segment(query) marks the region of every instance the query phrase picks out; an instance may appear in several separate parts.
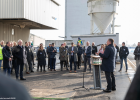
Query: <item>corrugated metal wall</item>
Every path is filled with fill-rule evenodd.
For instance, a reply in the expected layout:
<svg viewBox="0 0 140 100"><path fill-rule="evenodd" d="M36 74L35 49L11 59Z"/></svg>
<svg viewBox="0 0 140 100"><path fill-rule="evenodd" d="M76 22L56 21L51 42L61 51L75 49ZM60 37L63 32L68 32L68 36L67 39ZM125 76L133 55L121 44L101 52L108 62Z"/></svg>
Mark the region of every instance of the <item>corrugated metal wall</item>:
<svg viewBox="0 0 140 100"><path fill-rule="evenodd" d="M24 6L24 2L23 1L25 0L0 0L0 19L1 19L5 18L3 19L10 18L24 18L24 12L23 8Z"/></svg>
<svg viewBox="0 0 140 100"><path fill-rule="evenodd" d="M33 46L36 47L37 47L41 44L39 43L43 43L44 48L45 46L45 39L42 38L32 34L30 34L30 41L34 42L33 43Z"/></svg>
<svg viewBox="0 0 140 100"><path fill-rule="evenodd" d="M27 28L21 29L19 27L15 27L11 25L5 24L4 24L0 22L0 41L3 40L6 42L9 41L16 41L16 42L20 39L24 40L22 41L24 42L29 40L29 37L30 29ZM12 35L12 29L14 29L14 35Z"/></svg>
<svg viewBox="0 0 140 100"><path fill-rule="evenodd" d="M40 23L44 25L50 26L56 28L58 28L58 23L59 17L58 19L59 15L59 6L55 4L55 3L50 0L24 0L24 11L25 9L24 14L24 18L31 20L35 22ZM53 19L53 17L55 18L57 19Z"/></svg>
<svg viewBox="0 0 140 100"><path fill-rule="evenodd" d="M59 16L59 6L57 4L50 0L0 0L0 19L18 19L22 18L30 20L34 22L36 22L42 24L46 26L49 26L54 28L58 28Z"/></svg>

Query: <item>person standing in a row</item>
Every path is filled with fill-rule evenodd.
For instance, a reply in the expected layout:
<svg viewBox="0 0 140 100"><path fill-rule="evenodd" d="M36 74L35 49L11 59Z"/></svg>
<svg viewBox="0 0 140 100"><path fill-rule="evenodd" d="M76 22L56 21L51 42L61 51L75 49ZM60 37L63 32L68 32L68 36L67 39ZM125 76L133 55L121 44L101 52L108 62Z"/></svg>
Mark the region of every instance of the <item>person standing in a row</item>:
<svg viewBox="0 0 140 100"><path fill-rule="evenodd" d="M115 91L116 90L115 79L113 71L114 71L114 63L115 59L114 61L115 51L115 47L113 46L114 42L114 40L112 39L108 39L106 48L105 49L104 54L100 53L99 54L102 59L103 57L101 69L106 72L105 73L105 74L107 82L107 89L102 91L107 92Z"/></svg>
<svg viewBox="0 0 140 100"><path fill-rule="evenodd" d="M82 61L81 57L82 58L81 56L83 52L83 48L82 48L80 43L77 44L78 52L77 51L78 58L78 62L77 66L78 64L78 69L80 69L81 65L81 59Z"/></svg>
<svg viewBox="0 0 140 100"><path fill-rule="evenodd" d="M3 55L2 52L3 46L2 48L0 44L0 71L1 69L1 64L3 59Z"/></svg>
<svg viewBox="0 0 140 100"><path fill-rule="evenodd" d="M96 55L97 51L98 51L96 46L95 45L94 41L92 44L92 54L95 55Z"/></svg>
<svg viewBox="0 0 140 100"><path fill-rule="evenodd" d="M45 71L46 61L46 56L45 49L44 51L42 44L39 49L37 54L38 62L38 66L37 71L39 71L39 67L40 65L40 70L42 73L42 65L44 69L43 70L45 73L46 69Z"/></svg>
<svg viewBox="0 0 140 100"><path fill-rule="evenodd" d="M55 72L56 70L55 69L56 57L57 49L54 47L55 45L53 42L52 45L49 50L50 56L50 61L51 67L50 65L51 69L52 72L52 70L53 68Z"/></svg>
<svg viewBox="0 0 140 100"><path fill-rule="evenodd" d="M91 65L90 61L91 55L91 49L90 42L88 40L87 45L85 48L84 59L84 72L86 72L87 66L87 61L90 69L90 73L91 71Z"/></svg>
<svg viewBox="0 0 140 100"><path fill-rule="evenodd" d="M30 72L34 72L33 69L32 63L33 55L31 48L29 47L29 43L27 42L25 42L25 47L26 51L27 55L26 53L27 57L27 61L29 66L29 70ZM28 75L28 71L26 71L27 73ZM27 70L27 69L26 68L26 70Z"/></svg>
<svg viewBox="0 0 140 100"><path fill-rule="evenodd" d="M11 73L12 61L13 55L12 57L12 53L10 49L10 42L7 42L5 47L4 47L2 51L3 55L3 68L6 75L6 72L9 76Z"/></svg>
<svg viewBox="0 0 140 100"><path fill-rule="evenodd" d="M23 78L23 71L24 63L25 53L25 49L23 45L21 44L23 43L22 40L18 40L18 46L16 46L16 50L15 48L13 55L16 59L17 60L16 73L16 79L18 79L19 69L20 67L20 80L25 80L27 79Z"/></svg>
<svg viewBox="0 0 140 100"><path fill-rule="evenodd" d="M120 49L119 55L121 60L121 64L119 72L121 72L123 64L123 59L125 61L126 69L126 73L128 69L127 61L127 57L129 54L128 46L127 48L125 45L125 41L124 43L123 41L122 46Z"/></svg>
<svg viewBox="0 0 140 100"><path fill-rule="evenodd" d="M67 58L66 62L67 64L67 68L69 65L69 61L68 52L68 48L70 47L68 47L66 42L64 42L64 46L67 50ZM66 63L64 66L65 68Z"/></svg>
<svg viewBox="0 0 140 100"><path fill-rule="evenodd" d="M138 42L138 46L135 48L134 53L136 62L137 70L139 66L140 68L140 42Z"/></svg>
<svg viewBox="0 0 140 100"><path fill-rule="evenodd" d="M48 45L47 49L48 61L48 70L50 67L50 55L49 50L51 46L51 43L49 43L49 47Z"/></svg>
<svg viewBox="0 0 140 100"><path fill-rule="evenodd" d="M71 47L68 48L69 57L70 63L70 74L72 71L72 62L74 62L74 72L76 73L77 72L76 69L77 55L77 51L78 53L77 47L75 47L73 41L71 44Z"/></svg>
<svg viewBox="0 0 140 100"><path fill-rule="evenodd" d="M62 48L61 46L59 50L60 54L60 59L61 71L63 70L63 63L65 63L66 69L67 70L68 70L67 65L67 50L64 46L64 44L62 44Z"/></svg>

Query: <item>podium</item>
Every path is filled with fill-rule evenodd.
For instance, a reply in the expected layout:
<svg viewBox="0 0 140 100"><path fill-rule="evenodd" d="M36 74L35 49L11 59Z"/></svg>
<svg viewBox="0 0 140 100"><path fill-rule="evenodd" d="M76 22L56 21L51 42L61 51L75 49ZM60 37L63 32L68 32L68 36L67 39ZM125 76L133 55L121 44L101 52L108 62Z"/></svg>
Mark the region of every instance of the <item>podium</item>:
<svg viewBox="0 0 140 100"><path fill-rule="evenodd" d="M91 64L93 68L93 79L94 87L92 87L89 89L102 90L101 77L101 67L102 61L100 56L91 56L92 60L92 64Z"/></svg>

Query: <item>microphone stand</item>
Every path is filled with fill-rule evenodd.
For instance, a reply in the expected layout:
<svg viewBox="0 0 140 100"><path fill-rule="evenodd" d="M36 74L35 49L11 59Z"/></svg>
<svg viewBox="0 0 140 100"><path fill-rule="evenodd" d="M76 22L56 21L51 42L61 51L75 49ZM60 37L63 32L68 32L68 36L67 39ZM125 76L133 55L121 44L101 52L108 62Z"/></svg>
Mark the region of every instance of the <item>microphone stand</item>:
<svg viewBox="0 0 140 100"><path fill-rule="evenodd" d="M75 90L82 88L86 89L88 91L90 90L84 86L84 73L86 72L83 72L83 86L78 88L72 89Z"/></svg>

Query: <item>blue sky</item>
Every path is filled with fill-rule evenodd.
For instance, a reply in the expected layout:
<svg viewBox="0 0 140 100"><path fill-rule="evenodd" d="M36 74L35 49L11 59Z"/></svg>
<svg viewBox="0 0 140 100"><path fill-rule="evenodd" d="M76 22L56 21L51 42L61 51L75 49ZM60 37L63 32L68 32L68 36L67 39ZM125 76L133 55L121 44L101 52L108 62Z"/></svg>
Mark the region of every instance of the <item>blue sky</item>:
<svg viewBox="0 0 140 100"><path fill-rule="evenodd" d="M138 42L139 40L140 42L140 0L120 0L120 3L117 9L118 15L116 15L116 20L115 25L121 25L121 27L115 28L115 32L120 34L120 43L128 41L126 42L129 44L133 44ZM61 40L62 38L57 37L60 36L64 36L65 32L65 0L59 0L59 1L60 5L61 5L60 8L60 14L59 19L60 17L59 21L60 19L59 26L59 30L31 30L31 34L32 33L41 37L45 38L47 40ZM58 1L58 0L55 0L57 1ZM39 33L41 34L38 34Z"/></svg>

